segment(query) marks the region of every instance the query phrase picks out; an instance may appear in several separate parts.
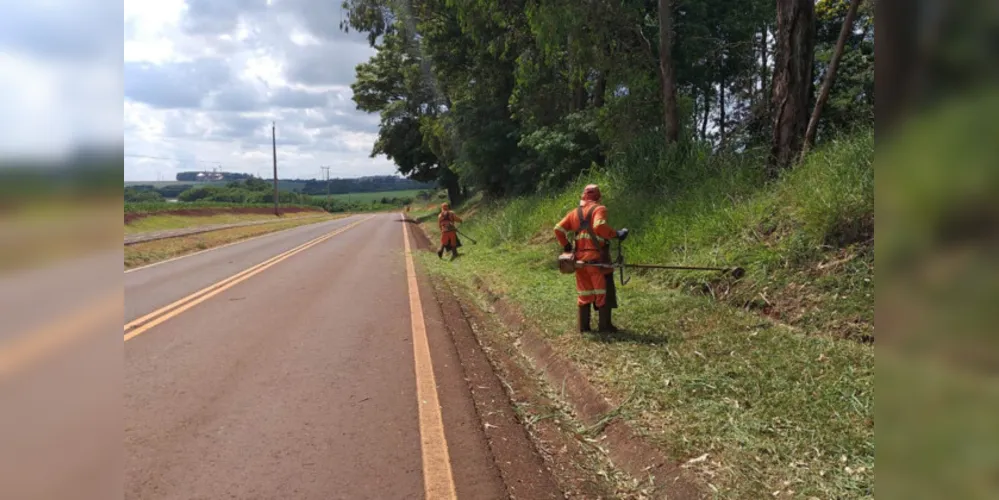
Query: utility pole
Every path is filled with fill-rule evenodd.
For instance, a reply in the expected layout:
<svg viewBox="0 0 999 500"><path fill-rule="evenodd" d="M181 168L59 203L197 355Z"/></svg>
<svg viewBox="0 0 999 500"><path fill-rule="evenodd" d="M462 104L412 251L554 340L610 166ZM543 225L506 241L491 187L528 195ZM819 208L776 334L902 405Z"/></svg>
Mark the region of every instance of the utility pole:
<svg viewBox="0 0 999 500"><path fill-rule="evenodd" d="M274 212L276 216L280 216L279 203L278 178L277 168L276 145L276 126L274 122L272 122L272 144L273 166L273 188Z"/></svg>
<svg viewBox="0 0 999 500"><path fill-rule="evenodd" d="M330 197L330 166L323 166L319 168L324 169L325 178L327 185L327 189L326 198L328 204Z"/></svg>

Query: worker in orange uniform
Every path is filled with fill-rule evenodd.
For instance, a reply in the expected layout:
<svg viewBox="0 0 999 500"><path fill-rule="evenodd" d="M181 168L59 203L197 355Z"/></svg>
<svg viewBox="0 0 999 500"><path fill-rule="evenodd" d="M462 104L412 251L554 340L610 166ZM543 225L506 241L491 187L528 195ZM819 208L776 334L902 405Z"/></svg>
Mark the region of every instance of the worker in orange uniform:
<svg viewBox="0 0 999 500"><path fill-rule="evenodd" d="M457 248L462 245L458 238L456 224L458 222L462 222L462 219L449 208L449 204L445 202L441 206L441 211L438 217L438 222L441 232L441 245L437 253L440 259L446 250L450 251L452 256L452 260L458 257Z"/></svg>
<svg viewBox="0 0 999 500"><path fill-rule="evenodd" d="M600 204L601 195L598 185L591 184L585 187L578 207L568 213L554 228L556 237L565 252L573 252L575 261L610 264L610 240L616 238L622 241L628 236L628 229L616 231L608 224L606 208ZM613 278L613 269L588 266L580 266L575 271L576 278L579 332L590 332L591 305L598 310L598 327L600 332L616 332L617 328L612 323L612 309L617 307L616 294ZM570 235L574 235L575 249L569 240Z"/></svg>

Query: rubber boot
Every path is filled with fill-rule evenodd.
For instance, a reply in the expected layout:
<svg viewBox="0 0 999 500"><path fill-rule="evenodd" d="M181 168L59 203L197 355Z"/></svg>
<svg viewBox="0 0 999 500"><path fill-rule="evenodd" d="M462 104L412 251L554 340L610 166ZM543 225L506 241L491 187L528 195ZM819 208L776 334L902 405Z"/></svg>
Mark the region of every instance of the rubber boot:
<svg viewBox="0 0 999 500"><path fill-rule="evenodd" d="M459 257L459 255L457 251L457 249L453 249L451 253L451 258L450 260L452 261Z"/></svg>
<svg viewBox="0 0 999 500"><path fill-rule="evenodd" d="M585 333L591 331L591 308L590 303L582 306L578 306L578 328L580 333Z"/></svg>
<svg viewBox="0 0 999 500"><path fill-rule="evenodd" d="M441 246L437 252L439 259L443 259L442 258L444 251L444 246Z"/></svg>
<svg viewBox="0 0 999 500"><path fill-rule="evenodd" d="M604 333L614 333L619 330L612 324L612 308L608 305L605 304L605 306L598 309L598 322L599 332Z"/></svg>

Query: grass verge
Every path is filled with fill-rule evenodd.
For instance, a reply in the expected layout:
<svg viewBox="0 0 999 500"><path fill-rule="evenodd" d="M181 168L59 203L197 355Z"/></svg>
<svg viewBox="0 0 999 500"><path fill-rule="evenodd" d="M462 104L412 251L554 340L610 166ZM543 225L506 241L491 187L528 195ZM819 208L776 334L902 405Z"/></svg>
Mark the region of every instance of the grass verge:
<svg viewBox="0 0 999 500"><path fill-rule="evenodd" d="M345 216L331 214L326 216L290 219L282 222L233 228L187 236L151 241L124 246L124 264L126 269L137 267L234 242L252 237L305 225L339 218Z"/></svg>
<svg viewBox="0 0 999 500"><path fill-rule="evenodd" d="M693 155L682 165L672 164L669 156L643 173L640 158L627 165L611 165L605 173L589 173L560 193L465 205L463 229L478 240L478 246L465 242L463 258L448 263L426 255L426 268L473 296L484 286L517 306L561 355L571 360L620 410L620 416L668 455L682 461L707 455L690 468L721 498L873 498L874 472L874 339L873 134L863 133L828 145L774 182L766 179L750 154L729 158ZM622 332L613 336L575 334L575 279L557 273L552 227L576 203L583 184L600 182L613 224L634 230L626 245L629 262L745 266L746 278L736 281L709 273L636 273L631 283L619 288L621 307L615 313ZM423 224L434 241L438 233L430 216Z"/></svg>
<svg viewBox="0 0 999 500"><path fill-rule="evenodd" d="M191 228L212 225L271 220L280 220L272 214L249 214L230 212L202 216L184 215L165 213L151 215L134 221L124 226L124 234L130 234L175 229ZM281 219L294 219L304 217L315 217L323 213L315 210L315 212L296 212L283 214Z"/></svg>
<svg viewBox="0 0 999 500"><path fill-rule="evenodd" d="M428 270L449 280L471 295L479 294L477 280L485 281L491 290L520 306L526 318L538 326L553 347L576 363L614 404L623 404L620 415L670 456L685 460L708 453L708 459L696 466L701 477L725 498L760 498L778 495L830 498L860 498L873 495L874 461L873 394L874 383L873 348L827 337L806 337L749 312L737 310L706 297L692 296L639 277L621 289L618 322L625 330L612 337L573 334L575 315L574 278L556 273L552 256L537 248L521 252L480 246L466 249L466 256L451 263L438 261L435 255L423 255Z"/></svg>
<svg viewBox="0 0 999 500"><path fill-rule="evenodd" d="M806 163L789 171L775 183L763 177L763 162L754 160L750 153L734 157L700 157L693 155L681 167L668 162L640 175L612 165L607 172L588 173L562 192L466 205L463 214L469 217L465 229L483 245L553 245L552 227L576 203L585 183L599 182L613 225L633 230L625 246L628 262L729 267L737 265L746 268L747 277L737 283L718 279L717 273L647 271L648 279L695 294L705 294L734 306L747 307L810 334L821 334L869 342L874 340L874 262L873 239L874 202L873 133L864 133L834 142L811 155ZM678 172L655 183L632 180L652 178L660 171Z"/></svg>
<svg viewBox="0 0 999 500"><path fill-rule="evenodd" d="M177 203L164 201L162 202L124 202L123 207L124 214L152 214L162 212L170 212L180 210L211 209L216 209L220 210L229 209L252 209L271 210L271 204L252 204L232 202L208 202L202 201ZM282 211L290 209L297 210L321 210L316 207L311 205L287 204L281 204Z"/></svg>

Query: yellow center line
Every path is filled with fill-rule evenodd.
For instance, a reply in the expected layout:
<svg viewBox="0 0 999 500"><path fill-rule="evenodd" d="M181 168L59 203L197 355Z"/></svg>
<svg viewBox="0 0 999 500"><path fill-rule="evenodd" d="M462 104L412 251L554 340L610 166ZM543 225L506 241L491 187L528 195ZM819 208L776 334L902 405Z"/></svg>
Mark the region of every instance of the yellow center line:
<svg viewBox="0 0 999 500"><path fill-rule="evenodd" d="M430 500L445 499L453 500L457 498L436 386L425 323L409 238L408 224L403 224L404 234L404 244L410 306L419 416L424 483L425 498Z"/></svg>
<svg viewBox="0 0 999 500"><path fill-rule="evenodd" d="M171 303L124 325L124 341L127 341L178 315L199 304L292 256L327 240L352 228L374 217L371 215L361 220L340 228L280 254Z"/></svg>
<svg viewBox="0 0 999 500"><path fill-rule="evenodd" d="M63 348L87 335L96 333L104 323L116 316L120 317L123 306L123 295L120 289L89 303L70 314L66 315L35 330L19 335L14 339L0 344L0 380L1 380L34 363L57 350Z"/></svg>

